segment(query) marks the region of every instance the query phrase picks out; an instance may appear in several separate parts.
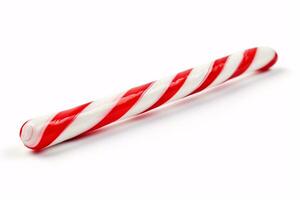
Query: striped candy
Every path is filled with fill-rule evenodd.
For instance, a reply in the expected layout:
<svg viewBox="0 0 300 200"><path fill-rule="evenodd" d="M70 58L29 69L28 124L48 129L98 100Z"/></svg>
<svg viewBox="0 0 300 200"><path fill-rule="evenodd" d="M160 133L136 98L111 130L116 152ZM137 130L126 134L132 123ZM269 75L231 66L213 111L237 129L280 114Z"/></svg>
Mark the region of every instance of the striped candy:
<svg viewBox="0 0 300 200"><path fill-rule="evenodd" d="M24 123L20 131L20 136L25 146L34 150L39 150L46 147L51 146L79 135L89 133L115 121L120 120L149 111L164 104L190 95L201 91L208 87L214 86L236 77L244 73L259 70L267 70L277 61L277 53L272 49L265 47L259 47L236 53L216 60L209 64L204 65L181 72L172 77L138 86L116 96L97 101L87 103L74 108L50 115L30 120Z"/></svg>

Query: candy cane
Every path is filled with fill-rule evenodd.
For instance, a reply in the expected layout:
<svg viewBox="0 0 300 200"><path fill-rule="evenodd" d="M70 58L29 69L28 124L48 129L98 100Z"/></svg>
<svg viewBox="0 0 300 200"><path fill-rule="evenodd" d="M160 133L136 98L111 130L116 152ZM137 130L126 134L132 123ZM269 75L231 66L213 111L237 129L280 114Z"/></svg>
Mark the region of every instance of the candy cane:
<svg viewBox="0 0 300 200"><path fill-rule="evenodd" d="M214 86L236 77L244 73L259 70L263 71L269 69L277 60L277 53L272 49L264 47L250 49L227 56L216 60L208 64L196 68L192 68L165 79L145 84L131 89L113 97L87 103L74 108L50 115L29 120L22 125L20 132L20 136L25 146L34 150L39 150L56 144L85 133L89 133L118 120L122 120L148 111L170 102L199 92L208 87Z"/></svg>

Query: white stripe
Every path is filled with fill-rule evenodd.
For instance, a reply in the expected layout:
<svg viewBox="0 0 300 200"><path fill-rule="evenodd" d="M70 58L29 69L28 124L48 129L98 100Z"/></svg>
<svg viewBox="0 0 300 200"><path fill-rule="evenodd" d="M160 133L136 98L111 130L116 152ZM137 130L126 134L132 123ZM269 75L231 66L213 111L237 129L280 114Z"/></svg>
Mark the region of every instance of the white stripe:
<svg viewBox="0 0 300 200"><path fill-rule="evenodd" d="M36 146L41 140L45 129L48 125L55 115L56 114L53 114L49 115L40 117L30 120L24 125L22 129L21 138L24 144L27 146L32 148Z"/></svg>
<svg viewBox="0 0 300 200"><path fill-rule="evenodd" d="M123 93L114 97L106 98L101 100L95 101L88 105L83 111L79 113L75 120L53 141L49 146L56 144L76 136L88 130L93 127L102 120L117 103L119 100L123 95Z"/></svg>
<svg viewBox="0 0 300 200"><path fill-rule="evenodd" d="M262 67L269 63L274 57L275 55L275 51L272 49L268 47L259 47L257 50L256 54L252 62L247 71L248 72L249 72L257 70Z"/></svg>
<svg viewBox="0 0 300 200"><path fill-rule="evenodd" d="M231 77L238 67L241 62L242 61L244 52L237 52L239 53L235 53L229 56L227 60L223 69L219 75L213 82L209 87L218 85L219 84L225 81L229 78Z"/></svg>
<svg viewBox="0 0 300 200"><path fill-rule="evenodd" d="M121 119L124 119L129 117L140 113L146 110L156 103L161 97L168 88L174 78L175 77L169 77L155 82L149 87L137 102L126 114L121 117Z"/></svg>
<svg viewBox="0 0 300 200"><path fill-rule="evenodd" d="M167 101L169 102L182 98L193 92L194 90L198 88L205 79L207 74L208 74L213 64L211 62L210 64L206 64L195 68L191 71L186 80L182 86L176 94L170 99Z"/></svg>

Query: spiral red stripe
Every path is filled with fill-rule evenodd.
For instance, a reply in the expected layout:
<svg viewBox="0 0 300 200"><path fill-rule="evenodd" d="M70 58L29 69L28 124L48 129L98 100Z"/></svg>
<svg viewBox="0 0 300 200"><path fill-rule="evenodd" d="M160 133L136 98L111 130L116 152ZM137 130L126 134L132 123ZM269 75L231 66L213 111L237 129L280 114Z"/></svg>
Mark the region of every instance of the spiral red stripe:
<svg viewBox="0 0 300 200"><path fill-rule="evenodd" d="M157 102L156 102L149 108L144 112L146 112L155 108L165 103L166 102L176 94L176 93L182 86L186 80L192 69L188 69L188 70L181 72L176 75L167 89Z"/></svg>
<svg viewBox="0 0 300 200"><path fill-rule="evenodd" d="M149 87L152 83L153 82L136 87L131 89L124 94L116 105L117 106L113 107L111 111L106 115L104 119L103 119L97 124L95 126L85 132L90 132L99 128L115 121L122 117L131 107L135 105L135 104L143 94Z"/></svg>
<svg viewBox="0 0 300 200"><path fill-rule="evenodd" d="M221 58L214 61L212 68L205 80L203 81L199 87L190 94L188 95L191 95L195 93L197 93L208 87L218 76L221 72L222 71L225 64L228 58L228 56Z"/></svg>
<svg viewBox="0 0 300 200"><path fill-rule="evenodd" d="M233 74L229 79L235 78L236 77L240 75L246 71L248 69L254 58L257 50L257 48L251 48L253 49L249 49L244 52L243 58L241 62L236 70Z"/></svg>
<svg viewBox="0 0 300 200"><path fill-rule="evenodd" d="M67 110L60 112L51 120L46 128L43 133L43 136L37 146L33 147L36 149L40 149L50 144L62 133L64 129L70 125L75 119L78 114L90 104L91 103L87 103L77 107Z"/></svg>

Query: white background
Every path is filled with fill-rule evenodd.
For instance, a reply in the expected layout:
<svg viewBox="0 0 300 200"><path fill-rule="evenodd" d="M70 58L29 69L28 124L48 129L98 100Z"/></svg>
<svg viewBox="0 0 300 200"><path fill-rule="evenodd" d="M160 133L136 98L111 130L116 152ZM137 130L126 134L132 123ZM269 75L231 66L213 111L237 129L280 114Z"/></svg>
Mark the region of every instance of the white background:
<svg viewBox="0 0 300 200"><path fill-rule="evenodd" d="M260 0L244 1L218 1L214 0L200 1L168 1L164 0L140 1L65 1L23 1L5 0L0 2L0 80L1 94L0 115L1 119L0 146L0 199L140 199L300 199L300 152L299 103L300 67L299 60L300 30L299 25L300 15L298 1L264 1ZM27 119L65 109L121 91L204 63L227 54L255 46L270 46L278 51L279 61L271 71L263 74L248 76L134 119L105 128L95 135L78 140L61 144L40 153L33 153L24 147L18 136L20 127Z"/></svg>

